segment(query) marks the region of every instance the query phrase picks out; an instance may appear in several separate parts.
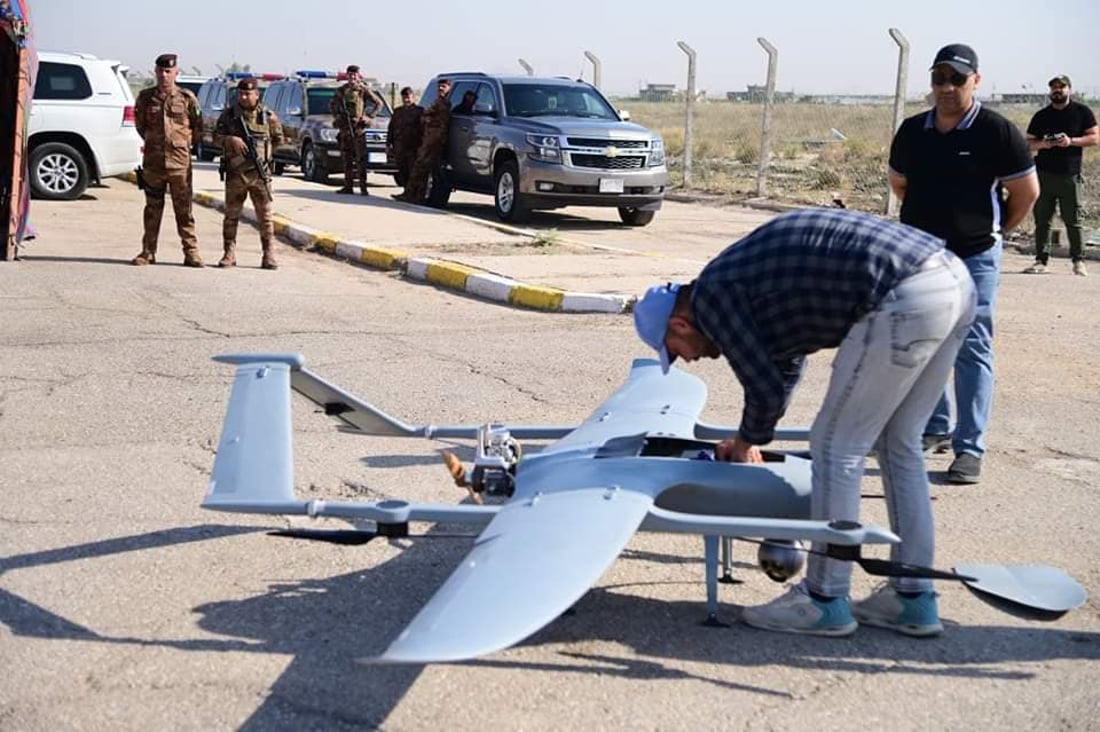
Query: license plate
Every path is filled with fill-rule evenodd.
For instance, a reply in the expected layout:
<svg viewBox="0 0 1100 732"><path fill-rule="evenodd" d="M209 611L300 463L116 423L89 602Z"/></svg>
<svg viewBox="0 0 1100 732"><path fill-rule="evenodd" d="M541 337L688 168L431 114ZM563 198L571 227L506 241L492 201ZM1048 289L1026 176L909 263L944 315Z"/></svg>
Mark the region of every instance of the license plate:
<svg viewBox="0 0 1100 732"><path fill-rule="evenodd" d="M387 163L387 157L386 153L382 152L368 152L368 163Z"/></svg>
<svg viewBox="0 0 1100 732"><path fill-rule="evenodd" d="M623 193L624 189L624 183L623 179L607 178L601 178L599 181L599 193Z"/></svg>

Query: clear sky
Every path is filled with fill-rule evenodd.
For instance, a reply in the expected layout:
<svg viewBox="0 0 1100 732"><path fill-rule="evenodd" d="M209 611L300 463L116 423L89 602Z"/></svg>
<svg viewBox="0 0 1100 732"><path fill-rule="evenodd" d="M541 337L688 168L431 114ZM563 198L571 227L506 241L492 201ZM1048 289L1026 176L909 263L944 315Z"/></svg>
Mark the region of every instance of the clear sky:
<svg viewBox="0 0 1100 732"><path fill-rule="evenodd" d="M457 1L281 0L31 0L31 14L39 49L86 52L123 61L136 70L148 71L159 52L175 52L189 74L195 66L208 75L235 61L261 71L285 72L297 68L337 69L358 62L367 75L420 88L437 72L465 70L524 73L517 59L523 58L541 75L593 76L583 51L595 53L602 61L602 87L611 94L632 94L647 83L672 83L686 88L687 58L675 42L684 41L697 52L697 88L715 97L765 81L767 56L756 38L764 37L779 50L777 89L808 93L893 93L898 50L887 29L897 27L911 43L908 90L915 95L928 90L927 69L938 47L953 42L967 42L978 52L982 75L981 95L1045 89L1048 78L1067 73L1078 90L1100 96L1100 0L970 0L966 2L900 2L896 0L662 0L461 0Z"/></svg>

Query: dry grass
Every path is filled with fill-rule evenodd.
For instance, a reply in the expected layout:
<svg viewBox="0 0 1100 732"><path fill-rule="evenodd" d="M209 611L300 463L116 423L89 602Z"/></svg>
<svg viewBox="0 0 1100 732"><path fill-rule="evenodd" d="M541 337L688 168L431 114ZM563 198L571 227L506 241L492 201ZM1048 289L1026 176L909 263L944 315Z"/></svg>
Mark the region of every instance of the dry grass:
<svg viewBox="0 0 1100 732"><path fill-rule="evenodd" d="M887 191L886 170L893 118L893 106L795 103L774 106L771 124L772 147L767 174L767 198L785 202L830 206L834 198L841 198L849 207L881 212L885 209ZM763 105L710 101L696 104L693 125L693 188L741 199L755 197L762 132ZM663 134L674 184L682 186L685 120L684 104L622 101L616 105L629 110L633 120ZM1100 155L1089 149L1085 157L1085 222L1091 229L1100 226ZM1022 105L995 108L1024 129L1036 108ZM906 115L916 114L926 107L916 104L907 106Z"/></svg>

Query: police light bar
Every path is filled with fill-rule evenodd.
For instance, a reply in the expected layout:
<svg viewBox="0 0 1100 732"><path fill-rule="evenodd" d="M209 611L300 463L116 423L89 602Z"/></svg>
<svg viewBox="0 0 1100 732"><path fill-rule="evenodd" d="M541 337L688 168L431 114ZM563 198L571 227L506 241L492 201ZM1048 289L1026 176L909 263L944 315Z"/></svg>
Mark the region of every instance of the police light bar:
<svg viewBox="0 0 1100 732"><path fill-rule="evenodd" d="M260 78L265 81L273 81L280 80L286 78L285 74L275 73L263 73Z"/></svg>
<svg viewBox="0 0 1100 732"><path fill-rule="evenodd" d="M297 77L304 78L334 78L335 74L334 73L321 70L298 70L294 72Z"/></svg>
<svg viewBox="0 0 1100 732"><path fill-rule="evenodd" d="M226 72L224 76L226 79L235 80L250 78L255 78L255 74L251 72Z"/></svg>

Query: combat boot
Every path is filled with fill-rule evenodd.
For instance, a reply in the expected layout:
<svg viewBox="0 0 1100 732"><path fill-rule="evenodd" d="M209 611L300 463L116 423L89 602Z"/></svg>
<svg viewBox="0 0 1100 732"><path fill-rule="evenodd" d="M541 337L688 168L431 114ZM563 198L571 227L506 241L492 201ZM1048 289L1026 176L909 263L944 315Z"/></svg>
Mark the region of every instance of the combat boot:
<svg viewBox="0 0 1100 732"><path fill-rule="evenodd" d="M359 179L359 186L362 196L370 196L365 175Z"/></svg>
<svg viewBox="0 0 1100 732"><path fill-rule="evenodd" d="M235 243L226 243L224 246L224 252L223 256L219 261L217 265L219 268L236 267L235 250Z"/></svg>
<svg viewBox="0 0 1100 732"><path fill-rule="evenodd" d="M272 251L271 242L262 242L262 253L261 268L268 270L276 270L278 266Z"/></svg>
<svg viewBox="0 0 1100 732"><path fill-rule="evenodd" d="M138 266L153 264L155 264L155 250L151 250L143 249L140 253L131 260L131 264Z"/></svg>
<svg viewBox="0 0 1100 732"><path fill-rule="evenodd" d="M200 268L204 266L203 262L197 251L198 250L186 250L184 253L184 258L183 262L184 266L191 267Z"/></svg>

